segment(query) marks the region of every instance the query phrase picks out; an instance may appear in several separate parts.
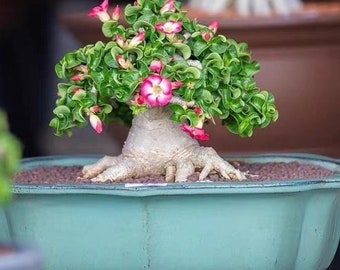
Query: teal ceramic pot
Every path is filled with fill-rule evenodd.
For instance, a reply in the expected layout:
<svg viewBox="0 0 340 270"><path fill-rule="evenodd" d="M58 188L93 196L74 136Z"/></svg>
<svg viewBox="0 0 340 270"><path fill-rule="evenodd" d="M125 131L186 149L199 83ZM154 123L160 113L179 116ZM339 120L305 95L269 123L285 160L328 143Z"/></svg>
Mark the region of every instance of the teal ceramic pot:
<svg viewBox="0 0 340 270"><path fill-rule="evenodd" d="M295 161L317 164L335 171L335 175L327 178L280 181L216 183L197 183L165 184L149 186L127 186L123 184L88 185L14 185L15 199L6 211L7 222L0 222L10 227L0 229L0 233L6 233L16 240L34 243L42 249L47 270L78 269L122 269L126 270L151 269L157 270L178 269L196 269L307 270L326 269L333 259L340 237L340 161L320 156L299 154L237 157L248 162ZM80 157L51 157L24 159L22 165L23 170L36 166L61 165L84 165L95 161L99 157L84 156Z"/></svg>

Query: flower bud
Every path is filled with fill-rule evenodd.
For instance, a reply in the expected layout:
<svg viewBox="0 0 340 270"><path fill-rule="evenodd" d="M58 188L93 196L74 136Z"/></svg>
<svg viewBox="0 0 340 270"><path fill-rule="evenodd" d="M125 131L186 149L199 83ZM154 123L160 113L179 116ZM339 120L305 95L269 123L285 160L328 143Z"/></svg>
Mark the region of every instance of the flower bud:
<svg viewBox="0 0 340 270"><path fill-rule="evenodd" d="M112 19L116 21L118 21L120 16L120 7L117 5L114 9L112 15Z"/></svg>
<svg viewBox="0 0 340 270"><path fill-rule="evenodd" d="M145 31L143 30L141 31L133 38L131 40L128 46L130 48L135 47L144 41L145 37Z"/></svg>
<svg viewBox="0 0 340 270"><path fill-rule="evenodd" d="M163 67L163 65L162 61L158 60L153 60L151 63L149 68L151 72L152 71L158 73L160 73Z"/></svg>
<svg viewBox="0 0 340 270"><path fill-rule="evenodd" d="M162 14L169 11L174 12L176 9L174 3L176 1L172 0L167 0L164 4L160 11L161 15Z"/></svg>
<svg viewBox="0 0 340 270"><path fill-rule="evenodd" d="M216 34L219 24L218 21L214 20L216 21L212 21L209 26L209 29L212 30L213 33Z"/></svg>
<svg viewBox="0 0 340 270"><path fill-rule="evenodd" d="M90 123L93 129L99 134L103 131L103 126L102 122L98 116L92 113L90 115Z"/></svg>
<svg viewBox="0 0 340 270"><path fill-rule="evenodd" d="M108 13L107 14L108 6L108 0L104 0L101 5L97 6L93 8L92 8L90 12L88 12L88 16L91 17L97 17L103 22L110 20L110 17Z"/></svg>

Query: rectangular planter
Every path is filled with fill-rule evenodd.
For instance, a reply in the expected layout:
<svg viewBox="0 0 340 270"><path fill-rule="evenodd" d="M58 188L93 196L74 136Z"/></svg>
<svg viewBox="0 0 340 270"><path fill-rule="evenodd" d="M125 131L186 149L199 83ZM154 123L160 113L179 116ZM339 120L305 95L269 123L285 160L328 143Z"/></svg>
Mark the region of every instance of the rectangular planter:
<svg viewBox="0 0 340 270"><path fill-rule="evenodd" d="M9 231L12 239L37 244L43 252L47 270L72 269L222 269L311 270L326 269L334 256L340 237L340 186L339 161L320 156L296 154L292 155L264 155L241 158L249 162L286 161L309 162L323 166L337 172L334 176L322 179L309 179L282 181L248 182L163 184L152 186L127 186L122 184L88 185L14 185L15 199L5 212L9 228L0 228L0 233ZM23 161L22 169L45 165L81 165L93 162L97 157L81 156L83 157L51 157L27 159ZM6 222L0 222L1 226L5 226Z"/></svg>

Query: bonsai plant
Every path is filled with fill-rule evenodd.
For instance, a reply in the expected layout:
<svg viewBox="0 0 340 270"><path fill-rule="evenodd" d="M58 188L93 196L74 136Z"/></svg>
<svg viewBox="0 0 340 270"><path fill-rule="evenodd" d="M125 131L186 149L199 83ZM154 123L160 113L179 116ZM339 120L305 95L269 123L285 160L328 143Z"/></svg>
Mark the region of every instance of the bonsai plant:
<svg viewBox="0 0 340 270"><path fill-rule="evenodd" d="M7 119L4 112L0 109L0 215L3 214L1 207L10 202L11 198L11 185L10 180L19 168L21 153L21 146L19 142L8 130ZM3 243L4 239L0 239L0 269L5 270L25 269L30 270L37 270L41 269L41 260L40 255L37 251L30 248L23 247L13 243Z"/></svg>
<svg viewBox="0 0 340 270"><path fill-rule="evenodd" d="M326 269L333 257L340 238L339 201L340 178L338 171L339 161L321 156L295 154L289 155L270 155L258 157L237 157L237 161L265 163L271 161L308 163L322 167L332 172L329 176L281 181L277 180L257 182L246 179L247 173L234 167L212 149L199 146L198 140L209 140L209 135L204 131L205 124L221 122L228 130L241 136L250 136L256 127L265 127L279 116L271 93L257 87L253 77L259 69L258 63L252 60L245 44L217 34L217 22L204 26L186 16L179 2L168 0L139 0L133 5L125 6L125 23L119 24L121 13L118 6L110 14L107 0L93 9L88 14L103 21L102 31L109 42L98 42L68 53L56 66L56 73L64 81L58 85L58 97L50 125L55 129L57 135L70 134L73 127L83 127L89 123L97 133L102 133L105 124L115 120L132 126L120 156L100 158L96 156L41 157L24 159L20 167L23 172L43 166L58 169L74 165L83 167L81 179L76 183L61 182L50 183L47 178L55 175L55 171L49 173L40 183L18 182L13 188L16 199L8 210L6 218L14 235L19 239L36 241L43 250L47 269L240 269L311 270ZM127 178L144 176L148 174L163 174L167 182L149 185L130 183L114 183ZM246 181L206 182L185 182L195 170L199 171L199 180L205 180L210 171L216 171L226 179ZM108 180L112 181L106 184L98 183Z"/></svg>
<svg viewBox="0 0 340 270"><path fill-rule="evenodd" d="M119 121L132 126L120 156L114 157L107 156L96 163L84 167L83 174L85 178L90 178L94 181L119 180L129 177L136 177L151 174L165 174L167 181L183 181L198 168L202 169L198 180L203 180L213 169L225 177L240 180L244 179L245 175L218 156L213 149L199 146L197 140L209 140L209 135L204 130L204 125L210 122L214 124L219 121L230 131L241 136L251 136L256 127L263 128L279 117L272 94L257 87L254 76L259 70L259 64L251 59L247 45L217 34L218 22L214 21L208 26L202 25L186 16L180 2L171 0L138 1L133 5L127 5L125 9L126 26L119 24L120 8L116 6L111 17L108 12L108 1L106 0L100 5L92 9L88 16L98 17L103 23L102 27L103 35L109 39L108 43L97 42L66 54L56 66L56 74L65 81L58 84L58 98L50 126L56 129L56 135L71 134L72 127L84 127L89 121L97 133L103 132L103 123Z"/></svg>

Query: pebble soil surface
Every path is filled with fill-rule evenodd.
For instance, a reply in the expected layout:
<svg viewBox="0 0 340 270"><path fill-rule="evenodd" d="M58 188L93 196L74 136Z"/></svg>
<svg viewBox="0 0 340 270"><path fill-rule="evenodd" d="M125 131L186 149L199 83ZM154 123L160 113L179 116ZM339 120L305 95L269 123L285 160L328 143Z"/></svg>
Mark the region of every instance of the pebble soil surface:
<svg viewBox="0 0 340 270"><path fill-rule="evenodd" d="M232 165L242 171L247 173L247 180L250 181L286 180L291 179L322 178L330 176L334 174L334 172L323 167L311 164L307 164L296 162L278 162L256 163L247 163L236 161L229 161ZM44 167L35 167L35 168L20 172L14 177L14 182L22 184L65 184L88 183L94 183L89 179L85 179L81 177L82 166L48 166ZM145 177L124 179L117 183L162 183L166 181L163 175L151 175ZM211 173L206 179L213 182L222 182L231 181L222 177L216 173ZM199 172L196 172L188 178L188 182L194 182L198 180ZM109 180L103 183L113 183Z"/></svg>

